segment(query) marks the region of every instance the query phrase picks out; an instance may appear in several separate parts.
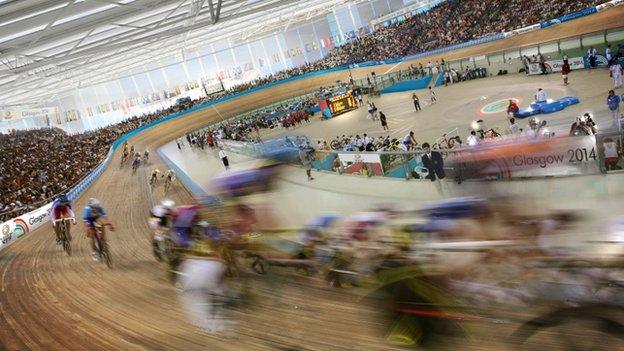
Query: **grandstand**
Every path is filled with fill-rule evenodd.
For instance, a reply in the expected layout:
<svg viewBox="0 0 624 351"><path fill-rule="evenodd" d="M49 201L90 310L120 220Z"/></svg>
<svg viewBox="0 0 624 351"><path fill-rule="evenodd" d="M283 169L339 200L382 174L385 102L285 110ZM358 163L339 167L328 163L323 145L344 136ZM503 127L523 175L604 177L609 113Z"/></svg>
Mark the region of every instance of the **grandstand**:
<svg viewBox="0 0 624 351"><path fill-rule="evenodd" d="M404 128L430 123L422 138L432 139L454 126L447 119L468 125L472 117L450 112L479 97L516 94L528 103L540 83L559 95L559 76L530 77L517 73L523 66L521 57L539 52L555 60L565 53L571 57L582 56L591 45L603 52L607 42L614 47L624 41L621 19L624 9L618 1L578 1L565 10L550 0L526 13L521 1L320 1L312 5L305 1L231 1L227 0L62 2L25 0L0 3L0 110L1 180L0 193L0 287L0 349L14 350L151 349L287 350L355 349L360 350L400 349L380 334L380 309L359 303L358 293L327 289L317 282L278 273L268 279L254 277L249 280L260 302L251 311L242 308L234 312L237 323L236 338L196 330L181 309L176 288L168 282L163 267L152 259L147 219L152 205L165 195L149 189L147 181L149 170L175 168L181 180L167 196L179 204L192 203L198 192L210 193L209 179L221 173L219 160L211 152L177 152L174 140L195 131L269 105L305 95L341 81L365 82L375 72L378 78L444 59L449 68L484 67L491 73L507 69L510 75L476 80L437 90L442 101L455 99L457 104L433 107L429 122L401 122ZM268 201L292 208L287 225L302 225L312 212L334 211L347 216L388 200L403 208L451 196L426 183L382 183L396 181L321 174L316 185L300 181L300 168L289 166L281 180L284 192ZM115 262L112 272L90 261L90 248L80 229L75 229L72 257L62 255L53 241L49 212L50 201L60 192L68 193L78 214L92 196L104 202L118 230L108 235ZM550 207L566 203L592 202L601 212L619 206L621 174L589 175L585 182L599 185L571 196L564 191L580 184L569 179L497 184L494 188L518 197L524 191L536 196L524 205ZM585 70L575 73L582 105L569 111L575 115L591 109L600 125L609 119L601 90L609 90L610 80L604 72ZM504 340L487 341L487 326L477 326L478 343L468 344L458 335L447 337L439 348L496 349L506 346ZM134 176L119 164L125 140L140 152L150 149L149 163ZM365 116L360 110L329 121L313 121L307 136L331 138L341 121ZM374 98L379 106L396 106L389 118L411 107L408 93L393 93ZM555 25L543 22L588 8L596 9L585 16ZM515 324L496 325L498 335L510 335ZM308 197L310 212L297 210L301 197ZM231 152L230 159L238 164L248 157ZM607 215L593 219L591 225L613 219ZM547 200L537 196L547 191L559 192ZM456 23L452 31L442 31L452 18ZM564 124L567 117L562 114L552 118ZM539 345L558 345L550 338ZM510 12L527 15L507 18Z"/></svg>

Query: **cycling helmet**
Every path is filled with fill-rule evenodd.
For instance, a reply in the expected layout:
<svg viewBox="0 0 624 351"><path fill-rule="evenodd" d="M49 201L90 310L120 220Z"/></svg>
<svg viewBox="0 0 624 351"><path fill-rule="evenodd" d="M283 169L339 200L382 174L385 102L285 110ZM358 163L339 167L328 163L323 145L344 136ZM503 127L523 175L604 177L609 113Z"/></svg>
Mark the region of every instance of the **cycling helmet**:
<svg viewBox="0 0 624 351"><path fill-rule="evenodd" d="M70 201L66 194L61 194L57 196L57 201L62 204L69 204L70 202Z"/></svg>
<svg viewBox="0 0 624 351"><path fill-rule="evenodd" d="M168 210L172 210L174 208L175 204L176 203L172 200L168 199L165 199L161 201L161 206Z"/></svg>
<svg viewBox="0 0 624 351"><path fill-rule="evenodd" d="M87 203L87 206L91 208L98 209L102 208L99 200L95 198L90 198Z"/></svg>
<svg viewBox="0 0 624 351"><path fill-rule="evenodd" d="M197 223L197 226L204 228L207 228L211 225L206 221L201 221Z"/></svg>

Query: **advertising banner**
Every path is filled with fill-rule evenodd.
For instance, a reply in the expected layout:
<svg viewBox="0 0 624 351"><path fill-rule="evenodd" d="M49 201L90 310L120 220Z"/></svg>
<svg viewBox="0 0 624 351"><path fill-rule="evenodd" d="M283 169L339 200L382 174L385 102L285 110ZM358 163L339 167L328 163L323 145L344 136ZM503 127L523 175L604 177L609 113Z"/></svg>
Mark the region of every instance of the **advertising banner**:
<svg viewBox="0 0 624 351"><path fill-rule="evenodd" d="M576 137L544 138L532 140L514 140L504 143L487 144L472 148L465 149L459 152L449 155L448 162L455 165L454 168L460 169L465 179L488 177L497 177L502 179L577 175L600 174L600 169L598 159L598 153L594 136L580 136Z"/></svg>
<svg viewBox="0 0 624 351"><path fill-rule="evenodd" d="M550 151L543 154L527 154L519 153L508 158L507 162L511 164L513 170L511 174L512 178L530 177L561 176L589 174L596 174L600 173L599 163L597 161L598 154L594 136L581 136L577 137L565 138L567 142L559 142L553 145Z"/></svg>
<svg viewBox="0 0 624 351"><path fill-rule="evenodd" d="M537 30L541 28L540 24L537 24L533 25L514 30L510 32L505 32L504 35L506 37L513 36L526 33Z"/></svg>
<svg viewBox="0 0 624 351"><path fill-rule="evenodd" d="M591 7L564 15L557 18L543 21L540 22L540 27L545 28L562 23L576 19L596 13L597 11L596 6Z"/></svg>
<svg viewBox="0 0 624 351"><path fill-rule="evenodd" d="M31 231L36 229L49 220L49 214L52 204L50 203L33 211L3 223L0 226L0 249Z"/></svg>
<svg viewBox="0 0 624 351"><path fill-rule="evenodd" d="M561 72L561 68L563 64L563 60L549 60L545 62L546 68L548 72ZM585 59L582 57L576 57L572 58L567 59L572 70L583 69L586 67L585 63ZM529 74L533 75L542 74L540 64L536 63L529 63Z"/></svg>
<svg viewBox="0 0 624 351"><path fill-rule="evenodd" d="M596 6L596 10L599 12L616 6L620 6L624 5L624 0L612 0L610 1Z"/></svg>
<svg viewBox="0 0 624 351"><path fill-rule="evenodd" d="M58 107L29 108L13 107L15 108L4 109L0 110L0 121L8 121L27 118L45 118L51 123L55 123L60 124L60 113Z"/></svg>
<svg viewBox="0 0 624 351"><path fill-rule="evenodd" d="M350 174L363 174L368 173L367 175L383 176L384 174L381 162L380 155L376 153L338 153L338 157L345 170L345 173Z"/></svg>

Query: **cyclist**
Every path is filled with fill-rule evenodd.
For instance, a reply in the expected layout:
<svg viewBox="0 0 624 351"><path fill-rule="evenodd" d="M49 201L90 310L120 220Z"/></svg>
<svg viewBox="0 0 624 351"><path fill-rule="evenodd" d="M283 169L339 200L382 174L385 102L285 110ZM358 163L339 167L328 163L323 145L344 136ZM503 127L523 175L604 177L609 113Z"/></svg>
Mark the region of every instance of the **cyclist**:
<svg viewBox="0 0 624 351"><path fill-rule="evenodd" d="M149 151L150 150L146 149L143 156L145 162L147 162L149 158Z"/></svg>
<svg viewBox="0 0 624 351"><path fill-rule="evenodd" d="M168 190L171 185L176 178L176 174L174 170L170 169L165 173L165 189Z"/></svg>
<svg viewBox="0 0 624 351"><path fill-rule="evenodd" d="M138 157L135 157L135 158L132 165L133 169L135 169L139 167L141 163L141 159L139 155Z"/></svg>
<svg viewBox="0 0 624 351"><path fill-rule="evenodd" d="M175 202L168 199L164 199L161 203L153 207L151 211L152 218L156 228L153 229L161 229L170 228L173 219Z"/></svg>
<svg viewBox="0 0 624 351"><path fill-rule="evenodd" d="M407 150L411 150L416 148L418 144L415 139L414 137L414 133L415 132L411 131L403 138L402 144L403 143L407 149Z"/></svg>
<svg viewBox="0 0 624 351"><path fill-rule="evenodd" d="M114 225L108 220L106 211L105 210L97 199L91 197L88 201L86 206L83 210L83 219L85 226L87 229L87 236L90 238L92 251L92 257L94 261L99 260L100 256L96 249L95 234L95 224L99 221L103 225L109 225L112 231L115 231ZM102 240L105 240L105 237L102 237Z"/></svg>
<svg viewBox="0 0 624 351"><path fill-rule="evenodd" d="M165 174L167 181L172 182L176 179L176 174L174 170L173 169L169 169Z"/></svg>
<svg viewBox="0 0 624 351"><path fill-rule="evenodd" d="M151 216L149 220L149 224L152 229L154 229L152 237L152 244L153 248L158 255L161 256L162 251L160 243L168 238L169 232L173 219L175 203L171 200L165 199L159 204L155 206L151 209Z"/></svg>
<svg viewBox="0 0 624 351"><path fill-rule="evenodd" d="M151 174L150 180L149 182L151 186L155 186L156 183L161 172L157 169L154 169Z"/></svg>
<svg viewBox="0 0 624 351"><path fill-rule="evenodd" d="M65 194L60 194L53 202L51 209L50 215L56 237L56 241L57 245L61 243L60 233L57 225L55 221L62 218L75 220L75 215L73 211L71 206L71 202ZM71 240L70 230L70 226L66 226L67 233L66 233L68 240Z"/></svg>

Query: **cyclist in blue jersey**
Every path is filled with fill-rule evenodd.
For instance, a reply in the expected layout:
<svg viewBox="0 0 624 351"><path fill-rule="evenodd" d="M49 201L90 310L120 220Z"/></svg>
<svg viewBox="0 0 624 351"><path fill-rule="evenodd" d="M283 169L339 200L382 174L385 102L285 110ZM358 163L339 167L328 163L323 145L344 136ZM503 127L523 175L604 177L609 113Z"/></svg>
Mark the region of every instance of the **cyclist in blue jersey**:
<svg viewBox="0 0 624 351"><path fill-rule="evenodd" d="M94 198L90 198L87 203L87 206L83 210L83 219L85 226L87 229L87 235L90 239L92 251L92 256L95 261L99 260L99 253L97 252L95 238L95 227L96 223L103 225L109 225L112 231L115 231L114 225L108 220L106 211L98 200ZM105 240L104 236L102 239Z"/></svg>

